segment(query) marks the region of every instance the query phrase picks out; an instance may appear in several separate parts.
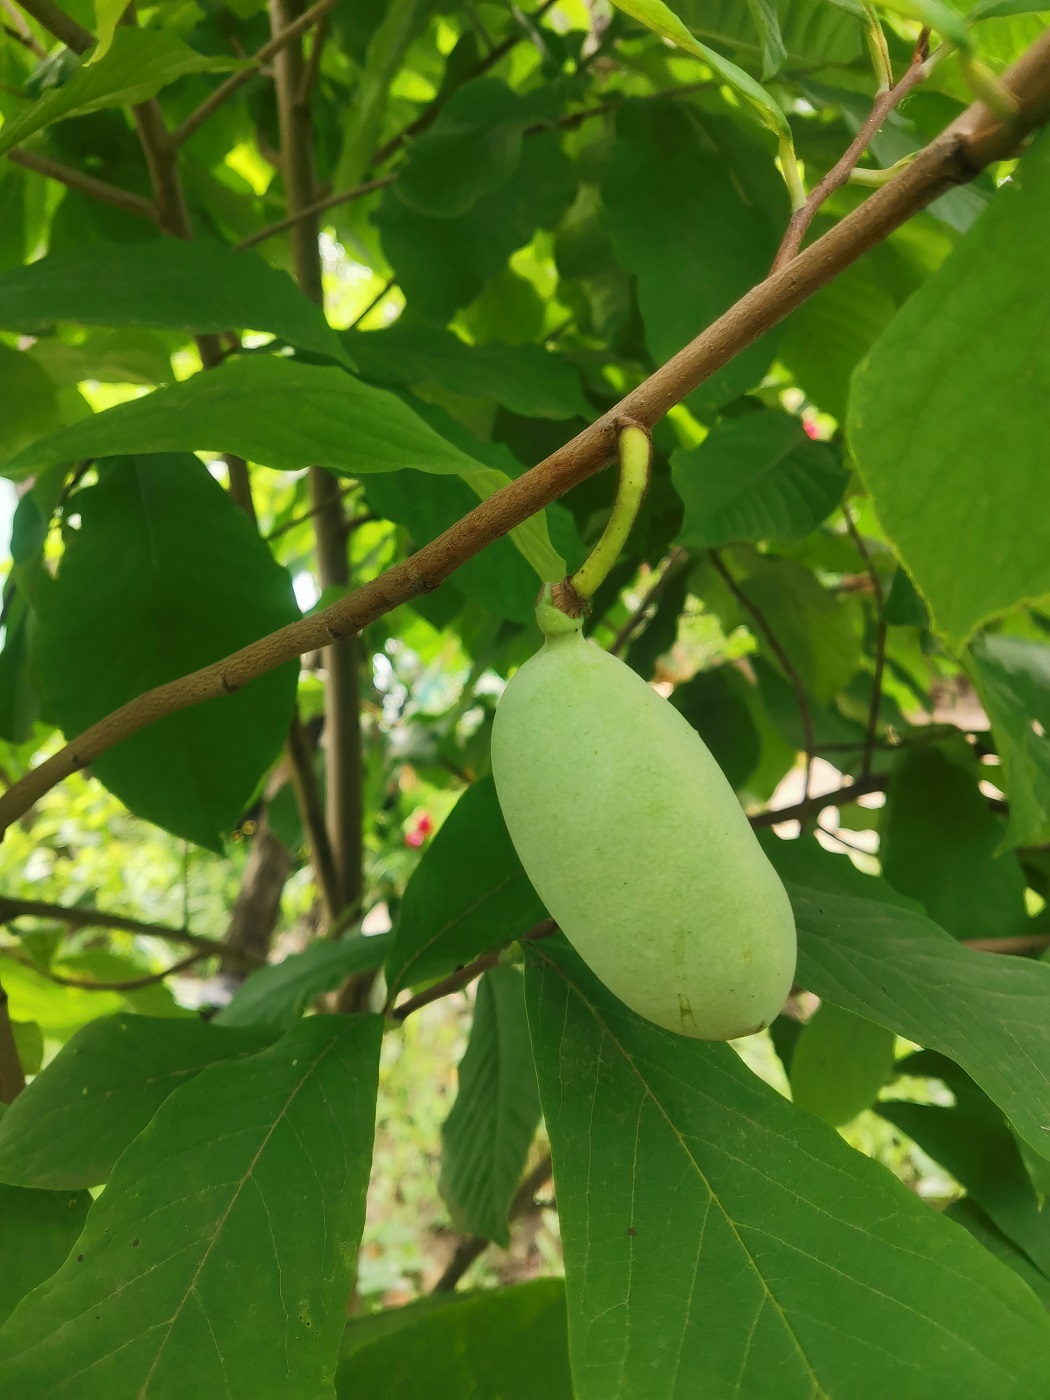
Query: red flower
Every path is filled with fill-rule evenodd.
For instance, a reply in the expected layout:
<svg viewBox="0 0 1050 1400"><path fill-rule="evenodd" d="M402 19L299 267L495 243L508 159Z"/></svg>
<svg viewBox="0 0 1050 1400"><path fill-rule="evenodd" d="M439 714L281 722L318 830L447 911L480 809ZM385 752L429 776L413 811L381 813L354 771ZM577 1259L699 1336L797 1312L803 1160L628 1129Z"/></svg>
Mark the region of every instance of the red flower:
<svg viewBox="0 0 1050 1400"><path fill-rule="evenodd" d="M404 839L407 846L415 848L421 847L433 830L433 821L429 813L423 811L413 820L405 835Z"/></svg>

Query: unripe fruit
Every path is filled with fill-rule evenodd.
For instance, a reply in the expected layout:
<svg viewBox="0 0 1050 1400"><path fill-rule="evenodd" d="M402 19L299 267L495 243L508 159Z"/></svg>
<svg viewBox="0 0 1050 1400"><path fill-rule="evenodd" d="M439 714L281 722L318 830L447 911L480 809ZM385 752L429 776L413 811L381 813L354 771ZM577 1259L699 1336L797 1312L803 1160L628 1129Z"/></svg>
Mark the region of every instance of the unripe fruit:
<svg viewBox="0 0 1050 1400"><path fill-rule="evenodd" d="M758 843L732 789L706 746L681 714L621 661L583 639L579 624L547 602L537 611L547 642L511 679L497 708L492 735L492 765L498 797L514 847L541 900L579 954L608 988L637 1013L675 1033L722 1041L759 1031L779 1013L793 982L797 942L792 913L784 888Z"/></svg>

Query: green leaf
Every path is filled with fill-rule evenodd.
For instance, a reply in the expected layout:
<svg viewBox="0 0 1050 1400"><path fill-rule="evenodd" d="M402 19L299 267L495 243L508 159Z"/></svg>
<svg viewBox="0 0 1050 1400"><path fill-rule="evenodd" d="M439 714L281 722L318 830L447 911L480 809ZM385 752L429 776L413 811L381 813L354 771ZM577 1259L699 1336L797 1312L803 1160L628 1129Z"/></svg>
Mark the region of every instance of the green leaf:
<svg viewBox="0 0 1050 1400"><path fill-rule="evenodd" d="M1026 1254L1015 1246L994 1224L984 1211L974 1202L966 1197L952 1203L944 1212L945 1216L968 1230L971 1235L1003 1263L1015 1271L1046 1307L1050 1310L1050 1280L1036 1268Z"/></svg>
<svg viewBox="0 0 1050 1400"><path fill-rule="evenodd" d="M514 967L487 970L478 984L471 1033L465 1054L459 1064L457 1097L442 1130L441 1194L458 1229L494 1241L503 1248L509 1247L508 1213L539 1123L540 1107L523 998L521 973Z"/></svg>
<svg viewBox="0 0 1050 1400"><path fill-rule="evenodd" d="M271 267L255 252L238 253L226 245L206 239L185 240L170 238L135 244L89 243L75 250L51 255L0 276L0 328L35 333L58 322L177 330L192 334L216 334L235 328L271 333L298 347L348 362L338 335L327 325L322 310L301 293L287 273Z"/></svg>
<svg viewBox="0 0 1050 1400"><path fill-rule="evenodd" d="M118 993L93 991L56 985L34 969L6 957L0 951L0 983L8 994L10 1014L15 1020L38 1022L46 1038L64 1041L92 1019L124 1010L126 1006Z"/></svg>
<svg viewBox="0 0 1050 1400"><path fill-rule="evenodd" d="M850 65L861 55L860 31L851 16L838 12L825 0L777 0L776 8L782 37L791 68L797 70L832 64ZM761 52L762 37L757 34L749 11L736 0L677 0L676 11L692 32L726 47L756 56Z"/></svg>
<svg viewBox="0 0 1050 1400"><path fill-rule="evenodd" d="M824 589L809 569L791 560L756 558L740 587L752 603L756 605L800 677L806 690L819 700L828 702L847 684L860 666L860 641L850 610ZM744 618L771 664L783 673L782 665L763 632L749 615Z"/></svg>
<svg viewBox="0 0 1050 1400"><path fill-rule="evenodd" d="M729 162L708 133L725 136L720 126L667 99L625 103L617 115L617 139L602 182L603 223L622 266L637 277L637 297L645 328L646 345L655 364L664 363L765 276L776 250L777 238L767 209L757 205L738 173L745 160ZM758 383L768 368L775 348L775 337L766 337L728 362L688 398L701 417ZM760 154L737 136L736 147L751 161Z"/></svg>
<svg viewBox="0 0 1050 1400"><path fill-rule="evenodd" d="M375 969L381 965L390 947L390 935L365 936L353 933L334 941L319 941L279 962L252 972L238 989L230 1003L213 1018L213 1023L222 1026L272 1026L287 1030L320 995L339 986L348 975Z"/></svg>
<svg viewBox="0 0 1050 1400"><path fill-rule="evenodd" d="M916 900L933 921L959 939L1000 937L1023 932L1028 921L1025 903L1025 878L1014 855L996 856L1006 825L993 811L977 785L982 773L972 749L960 738L949 746L919 745L904 751L896 763L880 824L882 873L892 886Z"/></svg>
<svg viewBox="0 0 1050 1400"><path fill-rule="evenodd" d="M730 1048L677 1037L634 1016L595 981L563 942L547 939L530 952L526 994L545 1118L551 1138L565 1258L571 1351L577 1400L695 1397L699 1377L706 1393L766 1397L774 1376L777 1400L862 1393L930 1400L949 1392L997 1400L1005 1394L1040 1396L1050 1349L1050 1322L1028 1290L875 1163L850 1148L829 1127L798 1111L746 1068Z"/></svg>
<svg viewBox="0 0 1050 1400"><path fill-rule="evenodd" d="M439 218L409 209L392 189L387 191L373 221L381 234L383 249L411 306L423 317L444 323L482 291L486 283L504 267L510 254L529 242L537 228L553 229L575 194L574 172L562 149L558 132L543 132L525 141L514 179L478 199L469 211L455 218Z"/></svg>
<svg viewBox="0 0 1050 1400"><path fill-rule="evenodd" d="M559 105L557 85L547 85L524 97L497 78L482 76L466 82L452 92L433 124L410 144L406 160L399 170L396 192L405 205L421 214L451 219L467 213L483 196L497 190L513 176L520 160L524 130L541 114L555 116Z"/></svg>
<svg viewBox="0 0 1050 1400"><path fill-rule="evenodd" d="M279 567L245 516L194 456L121 457L98 464L99 483L77 492L74 501L82 523L69 535L57 577L38 599L35 656L50 714L67 735L75 735L140 693L199 669L297 618L288 572ZM92 772L135 813L200 846L221 850L223 835L235 824L286 737L296 690L297 662L255 679L241 690L165 718L116 745L92 764Z"/></svg>
<svg viewBox="0 0 1050 1400"><path fill-rule="evenodd" d="M60 1267L81 1231L90 1203L90 1196L85 1192L55 1192L0 1185L0 1326L20 1301Z"/></svg>
<svg viewBox="0 0 1050 1400"><path fill-rule="evenodd" d="M281 470L298 470L313 463L350 476L409 467L429 472L478 473L480 465L436 434L394 394L359 381L341 370L262 355L236 360L90 417L35 444L8 463L3 473L17 478L36 473L49 464L127 453L196 451L206 449L232 452L254 462Z"/></svg>
<svg viewBox="0 0 1050 1400"><path fill-rule="evenodd" d="M61 422L55 384L43 368L28 354L0 343L0 459L13 455L39 437L55 430Z"/></svg>
<svg viewBox="0 0 1050 1400"><path fill-rule="evenodd" d="M486 778L467 788L422 857L405 890L385 971L391 995L406 986L416 985L445 974L494 947L512 942L547 916L521 866L507 832L491 778Z"/></svg>
<svg viewBox="0 0 1050 1400"><path fill-rule="evenodd" d="M962 50L968 52L973 44L965 20L944 0L874 0L875 6L884 11L919 21Z"/></svg>
<svg viewBox="0 0 1050 1400"><path fill-rule="evenodd" d="M676 543L695 549L718 547L735 542L792 541L805 537L831 513L841 499L850 478L830 446L809 439L800 419L768 408L736 418L722 419L698 447L674 450L671 457L672 479L685 507L685 517Z"/></svg>
<svg viewBox="0 0 1050 1400"><path fill-rule="evenodd" d="M826 1002L822 1005L802 1029L791 1055L790 1078L793 1103L836 1127L844 1125L870 1106L891 1074L894 1061L894 1037L891 1031Z"/></svg>
<svg viewBox="0 0 1050 1400"><path fill-rule="evenodd" d="M407 1305L352 1319L346 1329L336 1381L337 1400L358 1400L363 1396L396 1396L398 1400L547 1400L574 1400L569 1368L564 1286L561 1279L545 1278L492 1291L436 1294Z"/></svg>
<svg viewBox="0 0 1050 1400"><path fill-rule="evenodd" d="M882 524L930 608L936 627L957 647L985 620L1050 590L1050 516L1040 507L1044 464L1050 454L1050 426L1044 409L1050 393L1050 343L1045 333L1050 311L1050 285L1044 275L1043 236L1050 214L1050 135L1038 136L1007 183L944 264L905 304L855 373L849 421L850 443Z"/></svg>
<svg viewBox="0 0 1050 1400"><path fill-rule="evenodd" d="M703 671L673 691L670 701L698 732L735 789L742 788L755 770L761 754L761 741L747 697L748 683L740 673L731 666L722 666L710 671Z"/></svg>
<svg viewBox="0 0 1050 1400"><path fill-rule="evenodd" d="M657 34L706 63L720 79L735 91L754 112L765 126L790 142L790 128L783 110L771 95L747 73L695 38L664 0L612 0L617 7Z"/></svg>
<svg viewBox="0 0 1050 1400"><path fill-rule="evenodd" d="M805 887L786 881L799 933L798 983L823 998L955 1060L1005 1113L1017 1132L1043 1156L1050 1156L1050 1013L1050 965L966 949L921 914L880 901L884 884L860 875L844 856L850 890L862 879L872 886L871 898L833 892L833 888Z"/></svg>
<svg viewBox="0 0 1050 1400"><path fill-rule="evenodd" d="M28 1076L37 1076L41 1070L44 1049L43 1034L40 1025L33 1021L10 1021L11 1028L20 1063L24 1074Z"/></svg>
<svg viewBox="0 0 1050 1400"><path fill-rule="evenodd" d="M1009 797L1009 821L1001 849L1008 850L1020 846L1036 846L1050 842L1050 646L1006 635L985 635L971 649L973 679L992 726L1004 776L1004 785Z"/></svg>
<svg viewBox="0 0 1050 1400"><path fill-rule="evenodd" d="M747 6L751 14L762 43L762 77L764 81L773 76L783 67L787 56L776 6L769 0L747 0Z"/></svg>
<svg viewBox="0 0 1050 1400"><path fill-rule="evenodd" d="M9 1394L82 1400L185 1395L255 1398L272 1393L276 1377L287 1400L314 1400L331 1390L361 1227L370 1162L382 1021L374 1016L308 1018L269 1050L235 1064L214 1065L172 1095L119 1160L106 1190L92 1206L85 1229L64 1267L19 1306L0 1335L0 1383Z"/></svg>
<svg viewBox="0 0 1050 1400"><path fill-rule="evenodd" d="M982 1115L970 1115L960 1107L946 1108L925 1104L890 1101L879 1104L877 1112L920 1146L928 1155L945 1167L996 1225L1045 1275L1050 1269L1050 1216L1042 1212L1015 1141L1008 1129Z"/></svg>
<svg viewBox="0 0 1050 1400"><path fill-rule="evenodd" d="M575 416L590 417L591 411L580 385L578 371L556 354L536 344L515 345L495 343L468 345L450 330L425 323L400 320L386 330L346 333L342 340L363 376L383 384L402 386L432 381L448 392L470 398L490 399L523 416L562 420Z"/></svg>
<svg viewBox="0 0 1050 1400"><path fill-rule="evenodd" d="M96 62L80 66L63 85L48 91L0 128L0 156L26 140L29 136L58 121L112 107L144 103L171 82L187 74L230 70L242 66L238 61L224 57L209 57L196 52L172 33L127 26L118 29L107 54Z"/></svg>
<svg viewBox="0 0 1050 1400"><path fill-rule="evenodd" d="M125 1013L96 1019L84 1027L19 1096L0 1120L0 1181L20 1187L76 1188L96 1186L106 1181L115 1162L152 1117L168 1095L215 1062L252 1055L274 1038L264 1032L220 1029L195 1019L150 1018Z"/></svg>

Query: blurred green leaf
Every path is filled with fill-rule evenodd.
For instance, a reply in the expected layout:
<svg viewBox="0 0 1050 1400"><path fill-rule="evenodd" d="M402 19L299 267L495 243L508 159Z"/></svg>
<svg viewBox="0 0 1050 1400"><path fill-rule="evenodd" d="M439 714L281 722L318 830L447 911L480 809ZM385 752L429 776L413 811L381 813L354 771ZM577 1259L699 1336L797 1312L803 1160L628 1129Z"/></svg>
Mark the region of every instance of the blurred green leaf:
<svg viewBox="0 0 1050 1400"><path fill-rule="evenodd" d="M845 1125L871 1105L892 1071L894 1059L894 1037L891 1031L826 1002L822 1005L804 1026L792 1050L790 1072L792 1099L799 1107L817 1115L834 1127Z"/></svg>
<svg viewBox="0 0 1050 1400"><path fill-rule="evenodd" d="M252 972L238 989L230 1003L213 1018L215 1024L228 1027L267 1026L289 1029L300 1015L322 994L337 987L350 975L373 970L381 965L391 945L387 934L366 936L355 932L333 941L319 941L279 962Z"/></svg>
<svg viewBox="0 0 1050 1400"><path fill-rule="evenodd" d="M1011 636L988 634L979 639L971 651L974 681L993 728L1009 798L1009 821L1001 849L1009 850L1017 846L1038 846L1050 841L1050 646Z"/></svg>
<svg viewBox="0 0 1050 1400"><path fill-rule="evenodd" d="M470 1038L458 1070L458 1093L442 1129L442 1161L440 1189L457 1229L492 1240L505 1249L509 1246L508 1210L525 1168L530 1146L539 1123L540 1107L524 1004L521 974L515 967L489 969L478 983Z"/></svg>
<svg viewBox="0 0 1050 1400"><path fill-rule="evenodd" d="M721 421L697 448L675 450L671 459L673 483L685 506L685 518L676 543L696 549L715 548L736 542L793 541L807 536L840 502L849 478L833 450L824 443L809 440L800 419L778 411L764 410Z"/></svg>

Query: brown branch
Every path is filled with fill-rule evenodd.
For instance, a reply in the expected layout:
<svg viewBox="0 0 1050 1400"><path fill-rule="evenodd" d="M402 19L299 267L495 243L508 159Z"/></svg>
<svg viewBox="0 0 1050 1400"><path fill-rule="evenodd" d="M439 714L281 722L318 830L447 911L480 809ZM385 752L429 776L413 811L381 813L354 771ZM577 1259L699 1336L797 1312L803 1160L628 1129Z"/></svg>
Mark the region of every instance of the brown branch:
<svg viewBox="0 0 1050 1400"><path fill-rule="evenodd" d="M386 297L397 283L397 275L393 274L365 307L353 320L346 329L351 331L357 328L361 323Z"/></svg>
<svg viewBox="0 0 1050 1400"><path fill-rule="evenodd" d="M253 234L236 245L236 251L245 251L294 226L303 220L311 218L329 209L365 196L394 182L396 175L390 174L366 182L352 189L316 201Z"/></svg>
<svg viewBox="0 0 1050 1400"><path fill-rule="evenodd" d="M314 40L297 95L297 100L300 105L308 104L319 76L321 60L329 33L329 16L325 12L320 18L317 24Z"/></svg>
<svg viewBox="0 0 1050 1400"><path fill-rule="evenodd" d="M192 112L171 135L172 144L179 147L208 120L214 112L254 77L259 69L286 46L298 38L314 25L326 18L335 0L319 0L313 6L278 32L250 58L250 66L231 75Z"/></svg>
<svg viewBox="0 0 1050 1400"><path fill-rule="evenodd" d="M5 989L0 984L0 1105L10 1105L25 1087L25 1079L9 1013L9 999Z"/></svg>
<svg viewBox="0 0 1050 1400"><path fill-rule="evenodd" d="M843 511L848 531L865 565L870 581L876 608L876 633L872 692L862 754L861 776L865 777L870 773L876 740L884 670L887 635L887 626L884 615L885 597L882 583L870 553L860 534L848 504Z"/></svg>
<svg viewBox="0 0 1050 1400"><path fill-rule="evenodd" d="M915 48L909 68L897 84L876 96L872 109L852 142L839 160L814 188L803 206L792 214L772 267L774 273L796 256L808 229L817 212L830 195L847 183L852 172L889 114L926 77L925 62L928 52L928 31L924 30Z"/></svg>
<svg viewBox="0 0 1050 1400"><path fill-rule="evenodd" d="M18 898L0 897L0 922L4 923L25 917L60 922L77 929L92 927L107 928L152 937L196 948L200 955L231 956L231 951L223 942L180 928L146 922L87 906L71 906ZM238 955L245 964L253 967L263 965L265 960L250 954Z"/></svg>
<svg viewBox="0 0 1050 1400"><path fill-rule="evenodd" d="M315 508L310 508L286 521L269 532L264 538L269 543L314 517L316 513ZM358 488L358 483L355 481L345 484L340 488L341 494L344 498ZM348 533L360 523L357 519L347 520L347 529ZM377 518L370 515L369 519Z"/></svg>
<svg viewBox="0 0 1050 1400"><path fill-rule="evenodd" d="M51 0L19 0L20 7L41 25L44 29L77 54L82 54L95 45L97 41L94 35L86 29Z"/></svg>
<svg viewBox="0 0 1050 1400"><path fill-rule="evenodd" d="M633 639L635 632L648 610L663 592L670 579L682 561L688 557L687 551L679 547L674 547L664 559L662 566L657 569L655 578L637 606L610 644L608 651L615 656L619 655Z"/></svg>
<svg viewBox="0 0 1050 1400"><path fill-rule="evenodd" d="M60 974L39 966L33 959L10 947L0 946L0 953L56 985L89 991L104 991L123 992L141 990L164 981L167 977L180 973L203 959L208 954L196 952L161 972L129 979L115 980L95 980Z"/></svg>
<svg viewBox="0 0 1050 1400"><path fill-rule="evenodd" d="M541 463L499 490L415 554L319 613L297 621L211 665L141 695L95 723L0 796L0 833L57 783L85 767L114 744L167 715L240 688L250 680L332 640L349 636L411 598L432 591L466 560L615 459L618 422L628 417L651 427L676 403L912 216L948 190L973 179L986 166L1015 152L1021 137L1050 117L1050 31L1046 32L1003 77L1019 101L1019 112L1008 127L979 102L969 108L893 179L780 270L763 281L609 411Z"/></svg>
<svg viewBox="0 0 1050 1400"><path fill-rule="evenodd" d="M1050 948L1050 934L1030 934L1010 937L962 940L964 946L977 951L1018 956L1037 956Z"/></svg>
<svg viewBox="0 0 1050 1400"><path fill-rule="evenodd" d="M470 1266L491 1243L486 1237L472 1236L461 1241L447 1267L433 1288L432 1292L452 1291ZM512 1222L532 1208L536 1194L550 1179L552 1172L552 1159L548 1152L524 1179L515 1196L508 1212L508 1222Z"/></svg>
<svg viewBox="0 0 1050 1400"><path fill-rule="evenodd" d="M95 199L99 200L156 224L160 221L157 210L151 201L143 197L92 177L80 171L38 154L15 148L7 153L7 159L18 166L53 180Z"/></svg>
<svg viewBox="0 0 1050 1400"><path fill-rule="evenodd" d="M313 767L311 745L297 713L289 732L287 746L294 790L321 901L325 926L330 936L334 923L344 906L337 870L332 852L321 799Z"/></svg>
<svg viewBox="0 0 1050 1400"><path fill-rule="evenodd" d="M803 682L798 672L762 611L732 576L717 550L712 549L707 552L715 568L736 600L749 614L770 647L794 690L803 730L805 754L805 762L803 786L803 803L808 798L815 750L815 738L811 711Z"/></svg>
<svg viewBox="0 0 1050 1400"><path fill-rule="evenodd" d="M499 948L486 953L397 1006L390 1013L399 1023L415 1011L463 988L486 971L497 966L506 950ZM557 926L553 920L546 918L521 937L520 942L534 942L557 933Z"/></svg>
<svg viewBox="0 0 1050 1400"><path fill-rule="evenodd" d="M760 812L748 817L751 825L755 830L793 820L804 821L815 816L827 808L846 805L869 793L886 791L890 781L890 774L870 775L826 794L818 794L792 806Z"/></svg>

